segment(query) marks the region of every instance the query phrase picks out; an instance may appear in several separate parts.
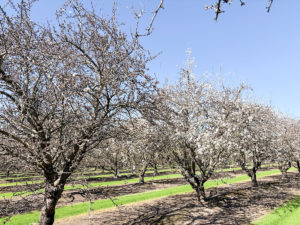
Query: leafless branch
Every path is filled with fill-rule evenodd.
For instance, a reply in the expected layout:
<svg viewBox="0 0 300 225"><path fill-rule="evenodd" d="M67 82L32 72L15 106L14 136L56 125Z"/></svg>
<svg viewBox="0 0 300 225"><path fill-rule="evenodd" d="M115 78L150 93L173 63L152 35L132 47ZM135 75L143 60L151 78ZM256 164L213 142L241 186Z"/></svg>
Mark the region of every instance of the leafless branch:
<svg viewBox="0 0 300 225"><path fill-rule="evenodd" d="M269 13L273 2L273 0L268 0L268 6L266 8L268 13Z"/></svg>

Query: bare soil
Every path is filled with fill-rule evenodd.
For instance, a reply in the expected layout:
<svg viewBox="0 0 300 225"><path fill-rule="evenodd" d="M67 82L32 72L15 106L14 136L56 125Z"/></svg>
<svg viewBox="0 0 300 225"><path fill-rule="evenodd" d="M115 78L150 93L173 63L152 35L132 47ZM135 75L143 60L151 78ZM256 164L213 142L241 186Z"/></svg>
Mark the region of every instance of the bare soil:
<svg viewBox="0 0 300 225"><path fill-rule="evenodd" d="M295 195L300 194L300 178L299 174L289 172L287 180L282 180L281 175L272 176L267 178L259 179L259 187L252 188L250 182L237 183L230 185L210 189L206 192L210 196L210 200L201 204L197 201L194 193L185 194L173 196L117 207L112 209L93 212L90 217L86 214L72 217L56 221L54 225L95 224L105 224L116 225L122 224L126 225L141 224L190 224L213 224L217 225L232 224L248 224L271 211L275 208L281 205Z"/></svg>
<svg viewBox="0 0 300 225"><path fill-rule="evenodd" d="M96 200L116 197L124 195L143 192L152 190L156 190L186 184L184 180L180 178L178 179L169 179L147 182L143 185L139 184L131 184L116 186L95 188L87 191L83 189L77 190L64 191L62 196L58 203L57 207L59 207L82 202L92 200ZM32 211L41 209L43 202L43 197L42 193L37 195L32 195L24 197L18 197L0 201L0 218L6 216L10 216L16 214L24 213Z"/></svg>

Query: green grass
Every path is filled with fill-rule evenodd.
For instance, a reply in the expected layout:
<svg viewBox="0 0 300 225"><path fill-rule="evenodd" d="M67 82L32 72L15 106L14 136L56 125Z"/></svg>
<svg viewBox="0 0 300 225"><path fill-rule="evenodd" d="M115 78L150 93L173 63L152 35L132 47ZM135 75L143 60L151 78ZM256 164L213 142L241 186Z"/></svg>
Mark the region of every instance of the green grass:
<svg viewBox="0 0 300 225"><path fill-rule="evenodd" d="M300 225L300 196L295 196L294 198L272 212L261 219L260 219L251 224L253 225Z"/></svg>
<svg viewBox="0 0 300 225"><path fill-rule="evenodd" d="M36 181L24 181L0 183L0 187L7 187L11 186L32 184L38 183L42 183L44 181L42 180L38 180ZM73 180L85 179L102 178L109 177L113 177L113 174L109 173L111 174L104 174L92 176L88 176L74 177ZM170 169L164 169L166 170L161 170L159 171L160 173L165 172L173 171ZM132 173L120 173L121 176L132 175ZM0 180L17 179L15 178L2 178L4 179L0 179ZM153 174L153 171L146 171L146 174ZM19 177L22 178L29 178L31 177ZM31 178L35 177L40 177L38 176L34 176Z"/></svg>
<svg viewBox="0 0 300 225"><path fill-rule="evenodd" d="M139 182L139 178L134 178L132 179L120 180L105 182L99 182L89 183L88 186L90 188L102 187L106 186L110 186L123 185L131 183L137 183ZM179 178L182 176L179 174L170 174L172 175L167 175L152 177L145 177L145 181L151 181L155 180L170 179ZM0 199L3 198L9 198L20 195L23 196L25 196L33 194L33 192L8 192L4 193L0 193ZM72 190L82 188L83 186L79 184L80 185L66 185L64 189L65 190ZM43 192L44 189L41 189L34 193L39 193Z"/></svg>
<svg viewBox="0 0 300 225"><path fill-rule="evenodd" d="M110 199L98 200L94 202L92 206L93 210L98 210L110 208L115 207L114 203L118 205L122 205L141 201L160 198L178 194L181 194L193 191L190 185L182 185L180 186L173 187L160 190L151 191L140 193L121 196L115 199L113 203ZM89 202L83 202L85 203L80 203L69 206L62 207L56 209L55 219L59 219L73 216L81 214L87 213L89 206ZM12 217L10 221L6 224L11 225L22 225L29 224L33 222L38 222L39 212L35 211L36 212L25 213L27 214L20 214ZM205 183L205 189L209 188L224 184L232 184L237 182L248 181L251 179L246 175L242 175L231 178L226 178L221 181L211 180ZM278 174L281 171L277 170L266 171L257 173L257 177L261 177Z"/></svg>

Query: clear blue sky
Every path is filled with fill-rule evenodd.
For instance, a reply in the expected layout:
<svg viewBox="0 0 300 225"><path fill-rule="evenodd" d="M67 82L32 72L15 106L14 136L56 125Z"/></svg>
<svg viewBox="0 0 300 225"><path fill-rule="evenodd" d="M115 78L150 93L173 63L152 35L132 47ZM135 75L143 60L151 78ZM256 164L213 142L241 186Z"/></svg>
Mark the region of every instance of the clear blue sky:
<svg viewBox="0 0 300 225"><path fill-rule="evenodd" d="M149 64L150 72L156 75L162 83L167 76L169 81L175 81L178 77L179 67L183 66L186 58L186 49L191 47L197 67L195 73L199 76L206 72L217 73L222 68L223 75L235 82L244 81L253 88L257 98L271 104L283 112L300 118L300 0L274 0L270 14L266 13L267 0L248 0L246 6L240 7L238 0L233 0L234 4L224 8L226 12L220 15L218 22L213 21L214 16L213 11L206 11L203 6L216 1L202 0L165 0L165 9L160 12L154 24L154 33L149 37L143 38L142 42L145 48L150 50L153 54L162 51L161 55ZM157 7L159 0L117 0L119 11L119 20L128 24L123 28L134 27L130 8L133 4L134 8L144 7L146 11L150 11ZM55 11L65 1L61 0L41 0L33 12L34 17L40 20L47 18L51 20ZM108 16L113 0L96 0L98 7L103 8L103 14ZM149 21L150 17L145 17L145 21Z"/></svg>

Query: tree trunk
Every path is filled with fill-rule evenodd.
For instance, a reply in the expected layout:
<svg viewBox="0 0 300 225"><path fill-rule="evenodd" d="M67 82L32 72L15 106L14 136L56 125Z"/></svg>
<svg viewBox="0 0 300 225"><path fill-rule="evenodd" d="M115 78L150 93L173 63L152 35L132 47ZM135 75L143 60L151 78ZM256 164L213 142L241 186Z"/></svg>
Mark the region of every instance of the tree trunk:
<svg viewBox="0 0 300 225"><path fill-rule="evenodd" d="M116 167L116 169L114 169L114 178L118 178L119 176L119 171Z"/></svg>
<svg viewBox="0 0 300 225"><path fill-rule="evenodd" d="M44 205L41 210L40 215L39 221L39 225L51 225L54 223L55 209L57 203L63 191L63 186L57 187L48 184L46 187L44 201Z"/></svg>
<svg viewBox="0 0 300 225"><path fill-rule="evenodd" d="M200 203L202 199L203 200L206 201L209 199L206 197L205 188L204 190L204 186L205 185L201 184L200 185L196 187L197 198Z"/></svg>
<svg viewBox="0 0 300 225"><path fill-rule="evenodd" d="M286 163L288 164L283 163L279 164L279 167L278 165L280 172L281 170L282 175L282 179L286 179L287 177L287 172L290 168L291 166L291 162Z"/></svg>
<svg viewBox="0 0 300 225"><path fill-rule="evenodd" d="M300 161L296 161L298 171L300 174Z"/></svg>
<svg viewBox="0 0 300 225"><path fill-rule="evenodd" d="M287 177L287 171L285 170L283 170L281 171L282 175L282 179L286 179Z"/></svg>
<svg viewBox="0 0 300 225"><path fill-rule="evenodd" d="M6 171L6 177L9 177L10 174L10 170L8 168Z"/></svg>
<svg viewBox="0 0 300 225"><path fill-rule="evenodd" d="M144 173L140 173L139 176L139 182L140 184L144 184Z"/></svg>
<svg viewBox="0 0 300 225"><path fill-rule="evenodd" d="M258 187L258 184L256 176L256 171L254 172L253 170L253 172L250 177L251 177L252 187Z"/></svg>
<svg viewBox="0 0 300 225"><path fill-rule="evenodd" d="M158 165L154 164L154 176L157 176L159 174L158 171L157 166Z"/></svg>

